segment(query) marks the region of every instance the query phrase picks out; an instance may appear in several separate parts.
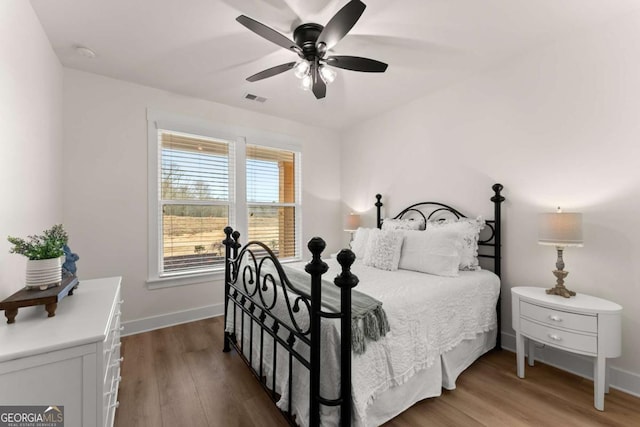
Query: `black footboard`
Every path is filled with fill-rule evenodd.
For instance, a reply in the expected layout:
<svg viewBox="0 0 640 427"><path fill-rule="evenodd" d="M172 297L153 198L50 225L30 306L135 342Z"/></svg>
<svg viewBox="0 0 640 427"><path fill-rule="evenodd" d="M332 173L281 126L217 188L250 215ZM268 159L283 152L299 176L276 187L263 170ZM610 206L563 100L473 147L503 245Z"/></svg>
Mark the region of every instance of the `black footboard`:
<svg viewBox="0 0 640 427"><path fill-rule="evenodd" d="M351 288L357 286L358 278L349 271L356 257L350 250L343 250L336 257L343 270L333 281L340 288L341 312L324 312L321 305L322 297L321 281L329 266L321 260L321 254L327 245L320 237L309 240L308 247L312 254L312 259L304 269L310 275L311 289L309 294L291 283L276 256L269 247L260 242L250 242L242 248L238 241L241 236L230 227L225 227L225 328L224 351L229 352L233 346L275 403L283 392L287 393L289 405L282 412L291 425L295 425L296 421L292 411L294 364L309 371L309 396L296 396L297 400L305 397L309 402L309 426L320 426L320 405L340 407L340 426L351 425ZM322 318L335 318L340 320L340 389L336 391L337 399L328 399L321 395L320 388L322 348L320 336ZM277 352L282 349L286 352L287 366L278 366ZM282 372L277 369L286 369L285 376L288 380L284 386L277 381ZM264 360L265 350L267 346L272 346L271 360ZM265 364L269 365L270 376L265 375Z"/></svg>

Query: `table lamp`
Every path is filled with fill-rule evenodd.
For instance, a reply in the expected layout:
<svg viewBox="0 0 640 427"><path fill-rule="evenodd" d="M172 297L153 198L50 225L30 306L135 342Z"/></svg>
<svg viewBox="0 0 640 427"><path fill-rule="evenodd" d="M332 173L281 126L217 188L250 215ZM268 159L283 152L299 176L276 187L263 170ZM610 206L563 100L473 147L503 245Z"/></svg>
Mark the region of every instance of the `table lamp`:
<svg viewBox="0 0 640 427"><path fill-rule="evenodd" d="M544 245L551 245L556 247L557 251L557 255L556 270L552 271L557 280L555 287L546 290L546 294L558 295L568 298L577 294L567 289L564 285L564 280L568 273L564 270L563 251L565 247L572 246L583 247L582 222L582 213L563 213L559 206L556 213L544 213L539 215L539 232L538 243Z"/></svg>
<svg viewBox="0 0 640 427"><path fill-rule="evenodd" d="M353 241L354 232L360 227L360 223L361 219L360 215L352 213L348 214L350 215L346 215L344 225L344 231L350 232L350 242Z"/></svg>

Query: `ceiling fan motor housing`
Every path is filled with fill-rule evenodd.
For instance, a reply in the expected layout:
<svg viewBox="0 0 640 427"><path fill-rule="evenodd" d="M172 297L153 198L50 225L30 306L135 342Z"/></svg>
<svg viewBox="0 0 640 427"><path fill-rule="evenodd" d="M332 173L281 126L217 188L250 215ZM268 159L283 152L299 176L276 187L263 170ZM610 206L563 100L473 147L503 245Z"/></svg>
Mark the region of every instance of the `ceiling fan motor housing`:
<svg viewBox="0 0 640 427"><path fill-rule="evenodd" d="M316 42L324 27L321 25L313 23L306 23L297 27L294 31L293 35L295 43L301 48L305 59L313 61L319 55L316 46Z"/></svg>

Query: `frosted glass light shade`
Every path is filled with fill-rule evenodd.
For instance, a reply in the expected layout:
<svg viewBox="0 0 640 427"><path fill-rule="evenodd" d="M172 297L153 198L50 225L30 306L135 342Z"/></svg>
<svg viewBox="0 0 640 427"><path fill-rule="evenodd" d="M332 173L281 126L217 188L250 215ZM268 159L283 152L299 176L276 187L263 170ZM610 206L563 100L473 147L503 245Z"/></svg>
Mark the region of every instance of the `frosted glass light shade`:
<svg viewBox="0 0 640 427"><path fill-rule="evenodd" d="M308 75L310 70L310 63L306 60L300 60L294 67L294 73L297 78L301 79Z"/></svg>
<svg viewBox="0 0 640 427"><path fill-rule="evenodd" d="M550 245L563 247L572 246L583 246L582 217L582 213L544 213L539 215L539 228L538 243L544 245Z"/></svg>
<svg viewBox="0 0 640 427"><path fill-rule="evenodd" d="M302 89L306 91L310 90L313 84L313 81L311 76L307 74L307 75L304 76L301 81L301 85Z"/></svg>
<svg viewBox="0 0 640 427"><path fill-rule="evenodd" d="M325 65L320 65L318 70L321 78L327 85L332 83L335 79L336 78L337 72L331 68Z"/></svg>
<svg viewBox="0 0 640 427"><path fill-rule="evenodd" d="M360 226L360 219L361 221L360 215L351 213L345 217L344 231L353 231L357 230Z"/></svg>

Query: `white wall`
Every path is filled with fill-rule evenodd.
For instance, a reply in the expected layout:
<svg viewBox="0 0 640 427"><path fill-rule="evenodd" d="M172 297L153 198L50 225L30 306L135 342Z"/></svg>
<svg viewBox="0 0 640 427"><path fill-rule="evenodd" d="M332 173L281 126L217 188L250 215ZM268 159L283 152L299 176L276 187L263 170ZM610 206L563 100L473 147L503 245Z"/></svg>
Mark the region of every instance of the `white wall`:
<svg viewBox="0 0 640 427"><path fill-rule="evenodd" d="M62 157L62 68L29 2L18 0L3 0L0 4L0 133L2 139L0 143L0 230L0 300L24 286L25 257L8 253L10 246L6 239L8 235L24 237L30 234L36 234L62 221L62 183L61 179Z"/></svg>
<svg viewBox="0 0 640 427"><path fill-rule="evenodd" d="M556 281L552 274L556 257L555 248L537 245L537 212L553 212L555 206L560 205L567 211L584 212L585 247L566 249L564 258L569 275L566 283L570 289L607 298L623 305L623 356L611 362L618 368L640 375L640 257L640 60L637 47L640 43L640 15L635 14L588 31L572 34L562 40L503 63L468 81L421 99L354 127L343 136L342 163L342 198L349 209L362 210L371 206L375 192L381 192L390 215L410 203L427 199L444 200L472 214L491 215L490 184L500 181L505 187L503 281L503 329L511 333L510 286L550 286Z"/></svg>
<svg viewBox="0 0 640 427"><path fill-rule="evenodd" d="M64 217L71 236L71 248L81 256L78 266L80 278L123 275L124 321L131 321L218 304L222 309L223 293L222 282L197 284L149 291L145 282L147 270L147 130L146 109L150 108L222 124L233 124L291 136L302 142L303 192L303 211L302 216L304 252L307 259L306 242L315 235L323 236L329 245L325 253L336 250L342 240L340 217L340 187L339 138L335 133L256 113L69 69L64 69L65 182L74 183L64 194Z"/></svg>

